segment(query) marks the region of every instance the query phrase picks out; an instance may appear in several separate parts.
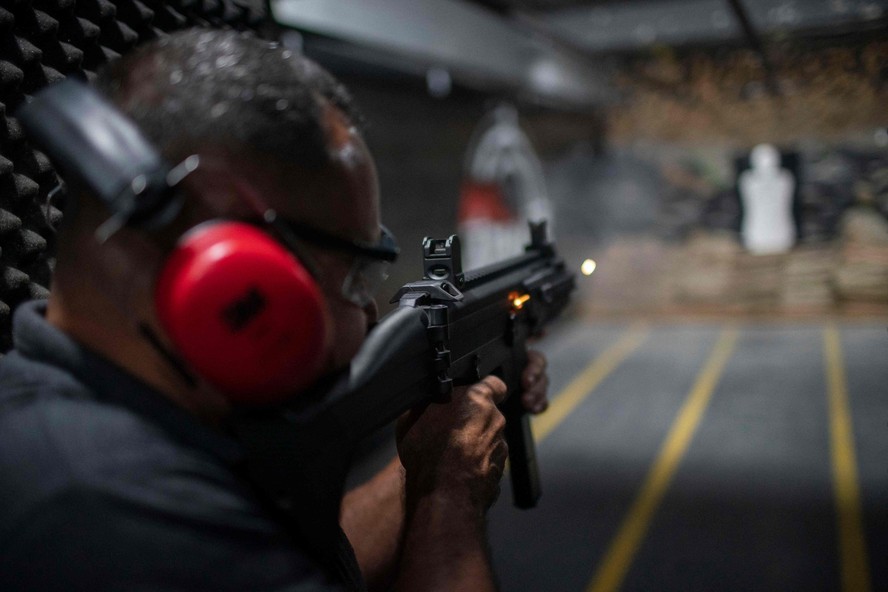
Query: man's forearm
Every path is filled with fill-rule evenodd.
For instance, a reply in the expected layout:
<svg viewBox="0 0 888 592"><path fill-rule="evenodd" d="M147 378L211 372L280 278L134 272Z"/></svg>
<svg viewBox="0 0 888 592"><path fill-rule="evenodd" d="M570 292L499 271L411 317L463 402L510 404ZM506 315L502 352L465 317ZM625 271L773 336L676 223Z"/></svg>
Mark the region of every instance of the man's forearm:
<svg viewBox="0 0 888 592"><path fill-rule="evenodd" d="M396 457L370 481L348 492L343 499L341 515L341 525L353 546L359 564L370 591L389 589L395 578L401 547L404 522L404 476L401 464Z"/></svg>
<svg viewBox="0 0 888 592"><path fill-rule="evenodd" d="M398 592L471 590L475 592L492 592L496 590L489 558L483 513L465 496L456 496L435 492L410 500L410 509L405 508L404 475L400 462L395 459L370 481L345 495L342 507L341 524L351 542L369 590L388 590L395 581Z"/></svg>
<svg viewBox="0 0 888 592"><path fill-rule="evenodd" d="M454 496L439 492L434 492L415 500L408 500L409 506L403 552L396 587L397 592L422 591L426 592L471 590L475 592L495 592L496 588L492 571L486 539L485 517L477 506L469 501L468 496Z"/></svg>

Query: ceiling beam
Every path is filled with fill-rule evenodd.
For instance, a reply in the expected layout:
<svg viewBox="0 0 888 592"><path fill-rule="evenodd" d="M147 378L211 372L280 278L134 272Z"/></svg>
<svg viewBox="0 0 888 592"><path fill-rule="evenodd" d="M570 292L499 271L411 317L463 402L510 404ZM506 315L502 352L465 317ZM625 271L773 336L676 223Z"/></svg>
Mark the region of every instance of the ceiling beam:
<svg viewBox="0 0 888 592"><path fill-rule="evenodd" d="M762 66L765 72L766 84L773 96L778 97L781 95L777 84L773 66L766 52L763 44L754 26L751 22L743 5L740 0L727 0L735 16L743 31L748 43L758 56Z"/></svg>
<svg viewBox="0 0 888 592"><path fill-rule="evenodd" d="M377 64L424 76L430 69L445 70L455 83L486 91L507 91L519 97L545 104L566 107L585 107L610 102L616 96L603 71L588 61L548 40L521 27L517 23L471 3L458 0L271 0L272 13L278 23L289 28L342 41L339 53L357 61L384 62Z"/></svg>

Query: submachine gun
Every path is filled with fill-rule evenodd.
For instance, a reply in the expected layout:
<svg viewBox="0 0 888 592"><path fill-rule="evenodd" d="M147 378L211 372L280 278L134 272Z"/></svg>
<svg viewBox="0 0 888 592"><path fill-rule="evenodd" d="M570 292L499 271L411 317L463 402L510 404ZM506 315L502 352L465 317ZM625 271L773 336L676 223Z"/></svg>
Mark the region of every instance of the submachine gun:
<svg viewBox="0 0 888 592"><path fill-rule="evenodd" d="M523 254L479 269L462 272L459 237L423 240L424 279L404 285L390 302L400 304L371 331L344 377L301 400L299 404L270 415L261 411L243 413L235 426L237 435L250 451L252 476L283 507L292 507L303 532L323 532L322 524L338 519L339 503L353 453L363 439L411 408L447 399L454 386L473 384L490 373L504 379L510 395L501 407L507 421L506 429L514 504L521 508L534 507L540 496L540 482L529 418L520 404L521 375L527 361L527 338L541 335L545 326L564 311L576 281L547 238L546 223L530 223L531 239ZM298 512L296 507L313 509L309 512Z"/></svg>

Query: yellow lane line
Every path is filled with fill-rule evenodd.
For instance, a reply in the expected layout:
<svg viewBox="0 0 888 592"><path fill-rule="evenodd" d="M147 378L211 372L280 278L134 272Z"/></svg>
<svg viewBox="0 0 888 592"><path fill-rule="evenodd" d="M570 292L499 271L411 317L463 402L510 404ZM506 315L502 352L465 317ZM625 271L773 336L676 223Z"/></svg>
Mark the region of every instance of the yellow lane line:
<svg viewBox="0 0 888 592"><path fill-rule="evenodd" d="M544 414L534 417L531 424L535 442L540 442L547 436L629 355L638 348L648 335L649 329L642 323L634 323L618 342L609 348L586 367L569 385L553 398L549 408Z"/></svg>
<svg viewBox="0 0 888 592"><path fill-rule="evenodd" d="M680 461L687 449L734 347L737 337L737 329L729 328L722 331L713 351L699 375L662 446L659 454L634 502L589 586L586 592L610 592L618 590L645 535L651 520L676 471Z"/></svg>
<svg viewBox="0 0 888 592"><path fill-rule="evenodd" d="M833 324L824 329L824 346L830 415L830 434L832 467L837 510L842 592L869 592L871 587L866 546L863 531L852 422L849 406L846 380L839 331Z"/></svg>

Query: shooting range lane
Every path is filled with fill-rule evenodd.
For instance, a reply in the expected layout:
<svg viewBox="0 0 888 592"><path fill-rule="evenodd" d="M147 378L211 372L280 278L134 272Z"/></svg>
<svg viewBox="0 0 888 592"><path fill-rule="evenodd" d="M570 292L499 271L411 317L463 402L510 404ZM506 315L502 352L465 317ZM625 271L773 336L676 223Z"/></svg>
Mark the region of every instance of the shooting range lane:
<svg viewBox="0 0 888 592"><path fill-rule="evenodd" d="M551 334L542 349L551 356L552 393L557 397L633 331L648 331L591 389L562 420L549 427L538 447L544 494L537 509L523 512L511 507L507 483L490 519L493 556L503 591L546 591L614 590L888 590L888 416L883 401L888 376L888 337L884 323L845 323L835 330L824 324L744 325L735 329L717 324L635 326L610 324L578 325ZM854 432L836 435L843 395L847 411L845 422ZM845 389L833 386L836 360L840 361Z"/></svg>
<svg viewBox="0 0 888 592"><path fill-rule="evenodd" d="M600 382L592 393L537 447L544 497L535 510L522 512L512 508L506 483L502 498L490 515L491 539L496 569L504 590L583 590L606 552L671 427L675 415L718 336L718 327L674 327L658 327ZM551 393L557 393L634 329L595 325L587 327L584 339L550 357ZM558 335L553 333L545 342L555 351Z"/></svg>
<svg viewBox="0 0 888 592"><path fill-rule="evenodd" d="M884 325L844 327L838 329L839 360L843 363L848 410L852 429L857 479L859 487L863 537L865 543L871 577L870 582L872 590L888 589L888 460L888 411L885 404L888 381L888 336Z"/></svg>

